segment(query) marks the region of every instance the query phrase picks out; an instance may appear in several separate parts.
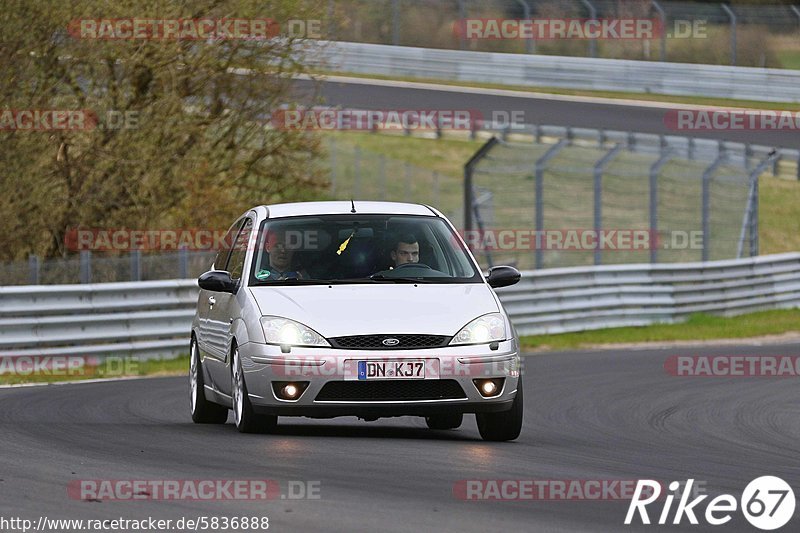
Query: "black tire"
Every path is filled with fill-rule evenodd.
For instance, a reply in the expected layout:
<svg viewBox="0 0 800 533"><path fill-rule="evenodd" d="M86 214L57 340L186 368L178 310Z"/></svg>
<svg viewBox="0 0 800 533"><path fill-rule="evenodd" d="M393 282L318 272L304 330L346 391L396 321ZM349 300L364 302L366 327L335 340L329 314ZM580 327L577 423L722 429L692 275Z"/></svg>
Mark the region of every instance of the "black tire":
<svg viewBox="0 0 800 533"><path fill-rule="evenodd" d="M436 430L441 430L456 429L460 427L463 421L463 413L456 413L454 414L441 414L426 416L425 419L428 428Z"/></svg>
<svg viewBox="0 0 800 533"><path fill-rule="evenodd" d="M227 421L229 409L206 399L204 392L204 381L203 372L196 340L192 337L190 349L189 389L190 401L190 410L192 419L194 423L203 424L223 424Z"/></svg>
<svg viewBox="0 0 800 533"><path fill-rule="evenodd" d="M524 405L522 379L520 378L518 382L517 392L511 408L507 411L487 413L477 413L476 416L477 425L481 436L484 440L491 441L506 441L513 440L519 437L521 431L523 419L523 409Z"/></svg>
<svg viewBox="0 0 800 533"><path fill-rule="evenodd" d="M234 416L234 422L239 432L244 433L268 433L274 431L277 425L277 416L273 415L262 415L255 413L248 396L246 385L239 356L238 347L234 344L231 355L231 366L232 392L231 397Z"/></svg>

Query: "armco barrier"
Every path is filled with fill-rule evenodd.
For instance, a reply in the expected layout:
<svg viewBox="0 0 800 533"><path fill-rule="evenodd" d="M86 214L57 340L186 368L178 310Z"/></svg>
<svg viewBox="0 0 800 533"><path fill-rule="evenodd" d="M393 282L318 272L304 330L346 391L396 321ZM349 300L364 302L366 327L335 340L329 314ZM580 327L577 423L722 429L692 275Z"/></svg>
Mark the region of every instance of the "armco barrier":
<svg viewBox="0 0 800 533"><path fill-rule="evenodd" d="M678 322L695 313L732 315L759 310L795 307L800 306L800 253L791 253L741 259L699 263L639 264L549 269L525 272L519 284L497 291L520 334L556 333L604 328Z"/></svg>
<svg viewBox="0 0 800 533"><path fill-rule="evenodd" d="M520 334L554 333L611 327L676 322L698 312L731 315L757 310L796 307L800 306L800 252L703 263L614 265L526 271L518 285L497 290ZM146 357L187 352L190 325L197 299L197 283L193 280L71 285L0 287L0 356L25 355L127 355Z"/></svg>
<svg viewBox="0 0 800 533"><path fill-rule="evenodd" d="M197 280L178 280L72 285L26 286L0 287L0 356L21 355L128 355L144 357L188 352L188 337L198 293Z"/></svg>
<svg viewBox="0 0 800 533"><path fill-rule="evenodd" d="M361 43L324 41L320 43L320 50L309 57L314 65L336 71L366 74L440 79L470 82L487 82L521 86L603 90L617 90L633 92L783 102L800 102L800 70L679 63L466 51L422 48Z"/></svg>

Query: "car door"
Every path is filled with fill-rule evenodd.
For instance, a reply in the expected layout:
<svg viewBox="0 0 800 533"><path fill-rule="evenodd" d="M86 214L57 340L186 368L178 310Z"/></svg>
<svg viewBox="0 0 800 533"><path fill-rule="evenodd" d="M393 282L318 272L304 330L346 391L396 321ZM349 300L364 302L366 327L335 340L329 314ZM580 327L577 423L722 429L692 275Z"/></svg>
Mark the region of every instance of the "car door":
<svg viewBox="0 0 800 533"><path fill-rule="evenodd" d="M242 315L236 294L220 292L210 293L209 300L208 328L210 339L209 345L211 362L208 366L211 380L215 389L226 394L230 393L230 378L229 361L231 350L232 331L231 327L234 320ZM225 270L229 272L233 281L238 282L241 288L241 280L245 273L245 261L250 238L254 224L253 218L249 216L243 219L241 226L237 233L227 260Z"/></svg>
<svg viewBox="0 0 800 533"><path fill-rule="evenodd" d="M203 358L210 357L214 357L219 358L218 354L213 345L215 333L210 324L210 314L212 303L216 303L219 293L210 291L200 288L198 300L198 346ZM231 227L226 234L222 247L218 251L212 266L212 270L226 270L229 257L234 242L244 220L239 218Z"/></svg>

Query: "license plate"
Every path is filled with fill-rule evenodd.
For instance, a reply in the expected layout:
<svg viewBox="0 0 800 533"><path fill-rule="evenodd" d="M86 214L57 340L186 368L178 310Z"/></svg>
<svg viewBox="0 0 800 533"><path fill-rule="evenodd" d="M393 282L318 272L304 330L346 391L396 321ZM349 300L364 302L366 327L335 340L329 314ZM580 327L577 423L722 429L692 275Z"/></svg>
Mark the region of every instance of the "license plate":
<svg viewBox="0 0 800 533"><path fill-rule="evenodd" d="M405 360L403 361L358 361L358 380L395 379L425 379L425 362L422 360Z"/></svg>

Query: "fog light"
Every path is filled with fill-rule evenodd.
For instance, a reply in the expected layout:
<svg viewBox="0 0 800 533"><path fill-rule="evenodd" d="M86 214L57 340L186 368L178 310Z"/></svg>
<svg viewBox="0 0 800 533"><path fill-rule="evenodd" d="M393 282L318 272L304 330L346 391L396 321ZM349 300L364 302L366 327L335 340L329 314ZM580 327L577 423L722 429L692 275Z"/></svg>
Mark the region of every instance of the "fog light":
<svg viewBox="0 0 800 533"><path fill-rule="evenodd" d="M504 378L491 378L489 379L477 379L473 380L475 385L479 392L484 397L491 397L496 396L501 392L504 380Z"/></svg>
<svg viewBox="0 0 800 533"><path fill-rule="evenodd" d="M308 382L273 382L273 391L278 399L293 401L298 399L303 393L308 386Z"/></svg>

